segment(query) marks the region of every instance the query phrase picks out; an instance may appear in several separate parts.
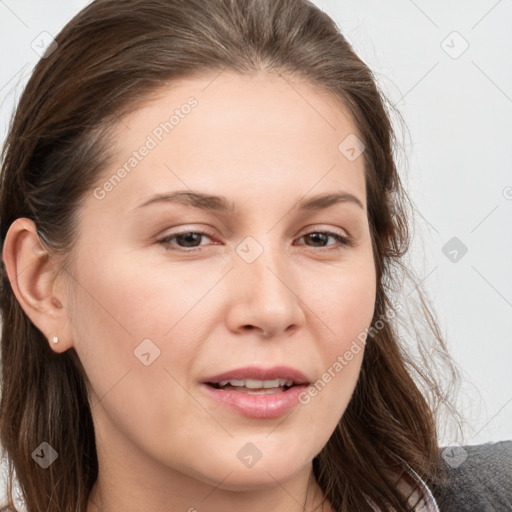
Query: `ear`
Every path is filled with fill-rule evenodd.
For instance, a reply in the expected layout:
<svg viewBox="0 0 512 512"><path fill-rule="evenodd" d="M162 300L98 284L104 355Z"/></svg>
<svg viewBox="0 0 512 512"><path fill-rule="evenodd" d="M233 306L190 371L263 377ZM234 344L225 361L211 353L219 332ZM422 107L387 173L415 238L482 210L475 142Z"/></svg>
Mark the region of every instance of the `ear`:
<svg viewBox="0 0 512 512"><path fill-rule="evenodd" d="M18 218L10 226L5 239L2 256L10 284L19 303L32 322L43 334L47 339L52 350L59 353L65 351L73 346L72 335L69 325L63 286L57 276L55 264L50 255L40 242L35 223L27 218ZM55 335L59 338L57 343L52 341Z"/></svg>

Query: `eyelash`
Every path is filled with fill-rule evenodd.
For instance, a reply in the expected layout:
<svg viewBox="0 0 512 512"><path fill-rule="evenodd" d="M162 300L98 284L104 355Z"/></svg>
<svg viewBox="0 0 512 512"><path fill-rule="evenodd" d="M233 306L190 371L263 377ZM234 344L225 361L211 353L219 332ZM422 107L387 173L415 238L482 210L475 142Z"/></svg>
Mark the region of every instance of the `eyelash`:
<svg viewBox="0 0 512 512"><path fill-rule="evenodd" d="M175 250L183 252L194 252L202 250L201 246L186 249L182 248L174 249L176 248L169 248L170 242L173 239L177 237L189 234L195 234L208 237L214 239L215 237L210 233L206 231L197 231L189 230L169 235L157 241L166 247L166 250ZM336 239L341 245L341 246L329 249L330 248L319 247L320 250L328 250L326 251L344 249L348 247L352 247L356 245L354 240L350 237L341 235L337 233L329 231L312 231L300 237L301 238L313 234L320 234L330 236Z"/></svg>

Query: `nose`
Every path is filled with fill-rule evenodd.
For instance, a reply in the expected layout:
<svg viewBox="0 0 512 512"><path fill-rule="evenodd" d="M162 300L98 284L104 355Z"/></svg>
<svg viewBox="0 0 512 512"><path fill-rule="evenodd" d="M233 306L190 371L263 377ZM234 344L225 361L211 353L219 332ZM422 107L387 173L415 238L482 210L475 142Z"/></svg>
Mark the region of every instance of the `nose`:
<svg viewBox="0 0 512 512"><path fill-rule="evenodd" d="M278 247L272 247L268 244L260 249L261 253L253 261L237 254L235 258L235 267L230 274L230 285L229 308L227 319L229 329L240 334L251 331L256 331L261 337L272 338L291 335L303 324L305 316L298 283L292 267L284 250Z"/></svg>

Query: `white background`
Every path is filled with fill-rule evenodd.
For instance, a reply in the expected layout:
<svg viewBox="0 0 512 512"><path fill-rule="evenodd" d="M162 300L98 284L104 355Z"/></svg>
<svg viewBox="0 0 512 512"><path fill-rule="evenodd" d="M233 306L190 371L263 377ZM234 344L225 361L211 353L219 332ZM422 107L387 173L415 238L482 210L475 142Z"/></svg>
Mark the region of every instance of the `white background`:
<svg viewBox="0 0 512 512"><path fill-rule="evenodd" d="M512 438L512 389L510 371L512 360L512 114L512 4L510 0L455 1L397 0L314 0L316 4L332 16L359 55L375 73L383 90L399 108L407 124L409 135L404 139L409 165L402 169L403 179L416 206L418 219L412 251L414 265L422 279L422 288L432 297L450 350L464 371L466 381L460 403L468 421L461 444L475 444ZM89 2L81 0L0 0L0 142L4 139L14 104L39 57L31 46L43 31L55 36L69 19ZM469 250L454 263L441 250L453 237L457 237ZM447 444L455 440L447 438L442 441Z"/></svg>

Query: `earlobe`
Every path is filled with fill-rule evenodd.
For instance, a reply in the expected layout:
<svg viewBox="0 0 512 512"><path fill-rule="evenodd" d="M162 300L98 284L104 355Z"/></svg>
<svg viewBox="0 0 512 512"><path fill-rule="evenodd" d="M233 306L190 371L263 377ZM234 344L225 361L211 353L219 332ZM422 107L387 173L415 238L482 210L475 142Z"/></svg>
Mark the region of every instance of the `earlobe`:
<svg viewBox="0 0 512 512"><path fill-rule="evenodd" d="M56 275L52 259L47 251L42 245L38 235L35 223L27 218L18 218L10 226L5 239L2 257L11 286L18 302L32 322L47 338L52 349L60 353L71 347L71 338L68 328L67 310L63 307L62 300L54 295ZM50 342L57 335L58 343Z"/></svg>

